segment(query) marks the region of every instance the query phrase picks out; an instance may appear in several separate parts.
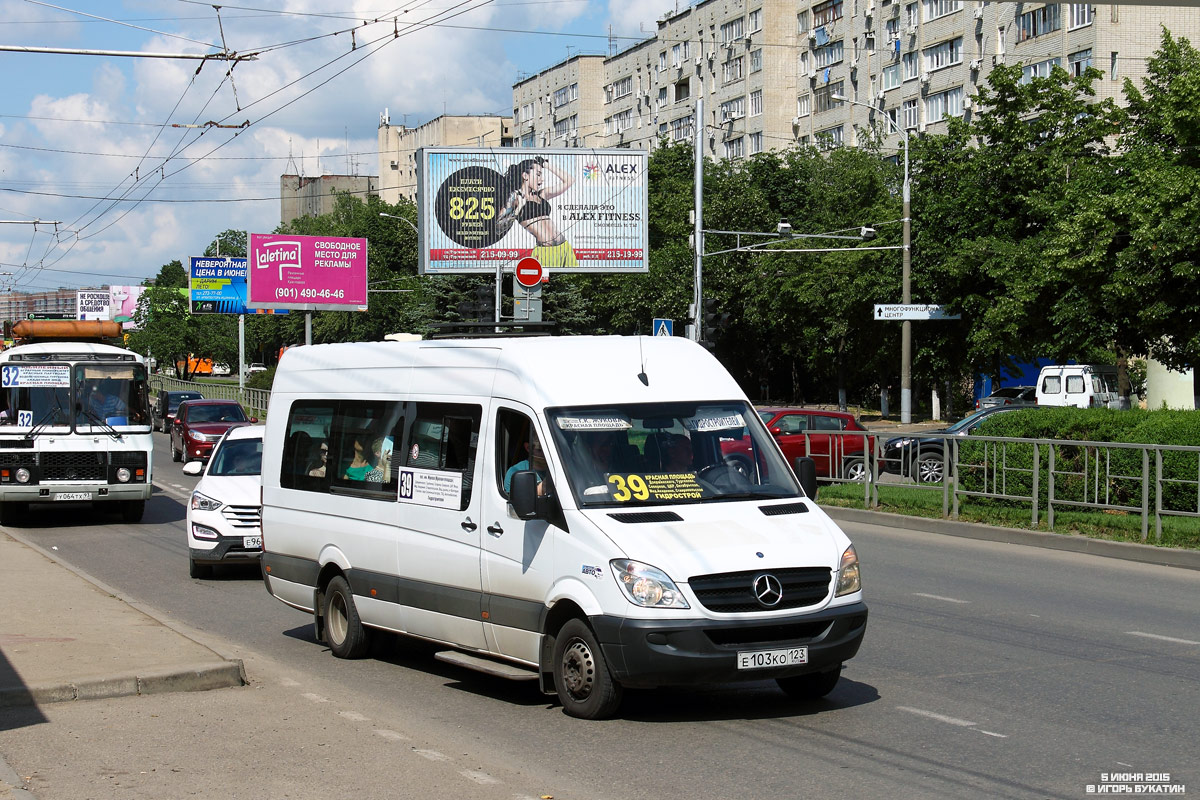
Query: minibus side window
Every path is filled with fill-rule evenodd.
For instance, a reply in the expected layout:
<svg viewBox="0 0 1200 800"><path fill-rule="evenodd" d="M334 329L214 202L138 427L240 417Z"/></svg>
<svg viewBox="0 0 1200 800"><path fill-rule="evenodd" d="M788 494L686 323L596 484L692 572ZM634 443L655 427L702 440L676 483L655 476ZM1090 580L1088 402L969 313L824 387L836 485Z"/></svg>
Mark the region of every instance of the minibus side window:
<svg viewBox="0 0 1200 800"><path fill-rule="evenodd" d="M479 405L440 403L414 403L412 415L413 419L405 453L405 466L433 470L453 471L462 474L462 491L459 510L465 510L470 503L482 410Z"/></svg>
<svg viewBox="0 0 1200 800"><path fill-rule="evenodd" d="M511 409L502 408L497 411L496 426L496 481L498 490L503 497L508 498L508 492L505 488L505 476L511 468L529 458L530 433L533 429L532 421L526 415Z"/></svg>
<svg viewBox="0 0 1200 800"><path fill-rule="evenodd" d="M336 490L346 489L375 499L394 500L398 492L398 474L395 468L395 451L403 430L404 419L403 404L399 402L356 401L338 402L331 429L329 459L326 469L329 485Z"/></svg>
<svg viewBox="0 0 1200 800"><path fill-rule="evenodd" d="M280 485L285 488L322 492L328 492L329 435L335 413L335 403L331 401L295 403L290 410L284 446L280 480Z"/></svg>
<svg viewBox="0 0 1200 800"><path fill-rule="evenodd" d="M1059 376L1046 376L1043 382L1043 392L1046 394L1057 394L1061 392L1061 384Z"/></svg>
<svg viewBox="0 0 1200 800"><path fill-rule="evenodd" d="M1085 383L1082 375L1067 375L1066 390L1068 394L1083 393L1085 390Z"/></svg>

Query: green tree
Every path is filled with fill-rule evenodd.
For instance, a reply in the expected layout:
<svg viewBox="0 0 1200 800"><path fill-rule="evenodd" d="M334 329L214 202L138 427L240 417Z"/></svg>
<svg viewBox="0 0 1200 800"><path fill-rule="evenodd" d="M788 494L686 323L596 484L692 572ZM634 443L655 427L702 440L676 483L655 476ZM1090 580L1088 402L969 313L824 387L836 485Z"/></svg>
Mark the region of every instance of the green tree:
<svg viewBox="0 0 1200 800"><path fill-rule="evenodd" d="M134 315L137 326L130 334L129 347L137 352L148 354L161 366L172 365L183 366L178 376L187 381L191 376L189 356L206 357L218 362L233 363L237 355L236 322L228 315L191 315L187 290L187 274L180 261L176 260L162 266L152 285L143 292Z"/></svg>

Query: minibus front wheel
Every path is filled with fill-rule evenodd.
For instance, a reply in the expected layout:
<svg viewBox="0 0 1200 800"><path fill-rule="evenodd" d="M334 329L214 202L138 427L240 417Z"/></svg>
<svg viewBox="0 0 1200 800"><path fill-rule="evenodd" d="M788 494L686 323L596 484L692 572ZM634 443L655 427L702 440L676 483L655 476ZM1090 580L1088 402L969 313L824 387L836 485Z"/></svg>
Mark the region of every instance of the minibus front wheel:
<svg viewBox="0 0 1200 800"><path fill-rule="evenodd" d="M352 597L350 586L343 576L337 575L329 583L324 592L324 621L325 637L333 654L337 657L345 659L356 659L365 656L369 648L369 638L366 630L362 624Z"/></svg>
<svg viewBox="0 0 1200 800"><path fill-rule="evenodd" d="M593 633L586 623L578 619L571 619L565 623L555 638L553 674L556 691L567 715L585 719L604 719L613 716L621 703L623 689L612 677L605 657Z"/></svg>

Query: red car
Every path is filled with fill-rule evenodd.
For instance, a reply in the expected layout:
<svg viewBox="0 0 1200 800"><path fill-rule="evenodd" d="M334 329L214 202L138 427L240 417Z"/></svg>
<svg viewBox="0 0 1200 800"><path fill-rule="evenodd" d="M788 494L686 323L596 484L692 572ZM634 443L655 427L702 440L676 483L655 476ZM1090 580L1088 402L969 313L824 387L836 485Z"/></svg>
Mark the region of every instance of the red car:
<svg viewBox="0 0 1200 800"><path fill-rule="evenodd" d="M790 465L796 457L808 456L814 460L818 477L859 481L864 480L868 466L866 455L874 448L874 436L855 435L851 432L868 432L851 413L815 409L774 407L758 409L759 415L781 448ZM749 453L749 438L722 441L723 452L733 457Z"/></svg>
<svg viewBox="0 0 1200 800"><path fill-rule="evenodd" d="M257 418L247 416L241 406L235 400L185 400L179 406L170 428L170 446L173 461L207 460L215 444L229 428L257 423Z"/></svg>

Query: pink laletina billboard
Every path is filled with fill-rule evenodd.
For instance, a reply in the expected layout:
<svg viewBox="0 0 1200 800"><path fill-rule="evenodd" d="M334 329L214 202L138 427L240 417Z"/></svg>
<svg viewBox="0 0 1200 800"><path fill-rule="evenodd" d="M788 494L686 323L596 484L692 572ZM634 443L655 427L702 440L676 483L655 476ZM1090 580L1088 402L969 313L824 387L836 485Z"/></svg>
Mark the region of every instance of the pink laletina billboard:
<svg viewBox="0 0 1200 800"><path fill-rule="evenodd" d="M250 234L247 277L248 307L256 309L329 310L367 310L367 239L273 234Z"/></svg>

